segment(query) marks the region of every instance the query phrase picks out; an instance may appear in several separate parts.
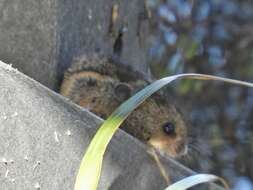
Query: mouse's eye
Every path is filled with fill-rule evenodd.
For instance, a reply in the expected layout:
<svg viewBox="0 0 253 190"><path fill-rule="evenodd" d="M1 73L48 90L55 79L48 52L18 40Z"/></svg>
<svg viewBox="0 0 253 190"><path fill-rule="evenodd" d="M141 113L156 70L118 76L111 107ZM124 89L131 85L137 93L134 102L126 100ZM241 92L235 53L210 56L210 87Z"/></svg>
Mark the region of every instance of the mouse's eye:
<svg viewBox="0 0 253 190"><path fill-rule="evenodd" d="M162 127L163 127L163 131L168 135L174 135L175 133L175 127L173 123L169 122L165 123Z"/></svg>

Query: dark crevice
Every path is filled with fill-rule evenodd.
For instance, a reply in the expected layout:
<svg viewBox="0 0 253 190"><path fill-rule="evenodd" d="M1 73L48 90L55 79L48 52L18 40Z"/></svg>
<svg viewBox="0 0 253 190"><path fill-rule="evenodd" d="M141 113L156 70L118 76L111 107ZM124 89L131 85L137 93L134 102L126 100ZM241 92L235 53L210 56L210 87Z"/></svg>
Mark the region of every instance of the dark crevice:
<svg viewBox="0 0 253 190"><path fill-rule="evenodd" d="M121 55L123 47L123 35L124 31L123 30L125 29L120 29L119 31L116 39L113 46L113 53L116 58L119 58Z"/></svg>

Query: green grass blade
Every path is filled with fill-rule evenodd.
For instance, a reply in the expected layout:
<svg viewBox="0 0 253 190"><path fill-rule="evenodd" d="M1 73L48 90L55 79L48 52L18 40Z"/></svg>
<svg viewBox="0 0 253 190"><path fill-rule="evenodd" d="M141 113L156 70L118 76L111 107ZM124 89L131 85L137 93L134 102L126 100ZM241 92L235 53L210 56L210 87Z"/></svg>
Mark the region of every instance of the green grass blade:
<svg viewBox="0 0 253 190"><path fill-rule="evenodd" d="M245 86L249 87L253 87L253 84L251 83L235 80L219 77L209 75L197 74L181 74L163 78L154 82L143 89L136 94L125 102L121 104L101 126L92 140L81 162L78 174L76 179L75 190L96 190L97 188L100 175L101 171L103 156L106 148L112 137L121 124L131 112L147 98L167 84L177 79L188 79L209 80L213 80L226 82Z"/></svg>
<svg viewBox="0 0 253 190"><path fill-rule="evenodd" d="M183 179L171 185L164 190L184 190L202 183L210 182L219 181L224 185L225 189L229 189L228 185L227 184L224 179L221 178L217 176L209 174L199 174L191 176L190 176Z"/></svg>

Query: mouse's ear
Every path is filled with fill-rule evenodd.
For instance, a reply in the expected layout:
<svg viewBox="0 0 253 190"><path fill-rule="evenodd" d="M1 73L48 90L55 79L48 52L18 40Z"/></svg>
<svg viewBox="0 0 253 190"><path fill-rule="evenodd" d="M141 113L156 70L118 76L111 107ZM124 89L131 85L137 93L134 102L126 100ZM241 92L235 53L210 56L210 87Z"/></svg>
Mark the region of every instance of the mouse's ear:
<svg viewBox="0 0 253 190"><path fill-rule="evenodd" d="M132 90L131 86L125 83L121 83L117 84L114 88L114 94L117 100L120 102L127 100L131 95L132 94Z"/></svg>

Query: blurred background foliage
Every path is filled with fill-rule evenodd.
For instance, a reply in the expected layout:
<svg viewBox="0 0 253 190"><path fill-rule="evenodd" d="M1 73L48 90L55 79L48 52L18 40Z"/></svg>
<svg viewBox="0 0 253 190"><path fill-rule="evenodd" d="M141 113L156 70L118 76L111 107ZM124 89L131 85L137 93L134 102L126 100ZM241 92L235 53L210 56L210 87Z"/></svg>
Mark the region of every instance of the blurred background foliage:
<svg viewBox="0 0 253 190"><path fill-rule="evenodd" d="M193 0L147 0L146 3L151 19L152 30L155 35L152 38L152 47L149 52L151 72L156 78L171 74L190 72L204 73L253 82L253 0ZM178 97L180 103L185 110L180 110L190 115L189 128L193 136L189 155L181 161L196 171L212 173L225 177L235 189L240 183L240 189L253 189L253 90L219 83L209 82L183 81L168 90L170 94L174 94L173 97Z"/></svg>

